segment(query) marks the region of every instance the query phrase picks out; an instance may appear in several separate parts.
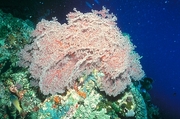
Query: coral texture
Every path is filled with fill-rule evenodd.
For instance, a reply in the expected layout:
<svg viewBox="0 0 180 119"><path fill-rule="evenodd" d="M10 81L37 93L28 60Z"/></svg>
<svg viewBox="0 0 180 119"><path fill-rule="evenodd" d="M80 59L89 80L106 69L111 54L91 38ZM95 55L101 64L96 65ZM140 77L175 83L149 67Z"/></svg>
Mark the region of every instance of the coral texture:
<svg viewBox="0 0 180 119"><path fill-rule="evenodd" d="M140 56L134 52L134 47L130 41L128 36L124 36L116 25L117 18L112 14L109 14L107 9L104 8L100 11L93 11L89 13L82 13L74 9L74 12L70 12L67 16L67 23L60 24L55 17L52 21L43 20L37 24L36 28L32 34L33 39L33 43L25 47L20 53L21 58L19 64L21 66L29 66L29 70L33 78L40 80L39 85L41 90L45 95L49 94L62 93L73 85L75 80L82 75L82 73L90 74L94 68L105 74L100 81L100 87L101 91L105 91L108 95L112 96L116 96L125 89L127 85L131 84L131 79L140 80L144 75L144 73L139 62Z"/></svg>
<svg viewBox="0 0 180 119"><path fill-rule="evenodd" d="M135 114L136 119L147 119L147 108L142 96L139 91L138 91L136 87L133 86L135 85L130 85L130 91L132 92L136 105L136 109L135 107L136 116Z"/></svg>

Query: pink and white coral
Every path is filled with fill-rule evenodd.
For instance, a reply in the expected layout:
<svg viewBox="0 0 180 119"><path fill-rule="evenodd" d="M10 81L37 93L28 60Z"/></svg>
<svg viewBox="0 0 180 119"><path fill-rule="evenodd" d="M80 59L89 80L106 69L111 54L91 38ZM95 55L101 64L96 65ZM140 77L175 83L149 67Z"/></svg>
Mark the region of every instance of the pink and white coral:
<svg viewBox="0 0 180 119"><path fill-rule="evenodd" d="M127 85L131 83L131 76L136 80L140 80L144 75L144 73L139 62L140 56L133 51L134 47L127 36L123 36L122 32L119 29L116 25L116 18L113 14L109 14L107 9L104 8L100 11L93 11L89 13L82 13L74 9L74 12L70 12L67 16L68 23L60 24L55 18L51 21L43 20L37 24L36 28L32 34L34 42L23 49L20 54L21 58L19 64L22 66L29 66L29 70L33 78L40 80L39 85L41 90L45 95L49 94L61 93L65 92L65 90L70 88L74 83L74 81L84 73L89 74L94 68L104 73L105 75L101 80L101 90L106 92L109 96L110 95L116 96L125 89Z"/></svg>

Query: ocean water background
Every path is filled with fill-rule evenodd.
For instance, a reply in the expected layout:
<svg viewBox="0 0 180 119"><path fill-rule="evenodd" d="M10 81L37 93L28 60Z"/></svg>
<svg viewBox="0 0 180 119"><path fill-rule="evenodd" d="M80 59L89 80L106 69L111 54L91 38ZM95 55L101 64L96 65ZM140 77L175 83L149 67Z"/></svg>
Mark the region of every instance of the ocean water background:
<svg viewBox="0 0 180 119"><path fill-rule="evenodd" d="M180 44L180 0L51 0L33 0L29 1L15 0L3 0L0 4L0 8L5 12L12 13L16 17L24 19L28 19L32 20L35 24L43 18L51 20L50 19L55 16L57 17L59 22L63 23L66 22L66 14L73 10L73 8L76 8L82 12L88 12L92 9L99 10L104 6L117 16L118 20L118 25L121 30L126 33L130 34L133 43L137 46L136 51L142 56L141 63L146 74L146 75L154 80L153 84L153 88L150 92L152 99L153 103L159 107L163 119L180 119L180 112L179 114L180 107Z"/></svg>
<svg viewBox="0 0 180 119"><path fill-rule="evenodd" d="M154 104L158 105L162 114L163 119L180 119L180 112L179 114L180 106L180 73L180 25L179 20L180 22L180 1L173 0L173 1L160 0L142 1L136 1L136 0L132 2L128 1L124 2L122 1L114 5L118 6L122 9L116 12L119 19L118 24L122 31L130 34L132 38L132 42L137 46L137 52L143 56L141 63L145 71L147 76L152 78L154 81L153 88L150 92Z"/></svg>

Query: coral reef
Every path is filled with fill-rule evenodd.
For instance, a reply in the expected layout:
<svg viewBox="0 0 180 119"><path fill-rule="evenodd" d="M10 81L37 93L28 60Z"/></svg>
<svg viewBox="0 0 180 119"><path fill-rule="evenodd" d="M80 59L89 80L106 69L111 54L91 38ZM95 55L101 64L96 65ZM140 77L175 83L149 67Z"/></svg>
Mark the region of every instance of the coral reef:
<svg viewBox="0 0 180 119"><path fill-rule="evenodd" d="M130 85L130 91L132 92L136 105L136 109L135 107L136 113L136 119L147 119L147 112L146 105L142 96L138 90L132 85Z"/></svg>
<svg viewBox="0 0 180 119"><path fill-rule="evenodd" d="M42 19L37 25L35 29L32 34L33 39L33 43L25 46L25 48L21 50L20 57L19 66L28 67L29 70L33 78L40 80L39 83L40 89L44 95L60 93L64 93L65 91L70 89L74 84L76 79L84 73L88 75L95 69L103 73L105 75L99 80L100 86L100 90L105 91L107 95L116 96L125 90L128 85L130 85L132 80L141 80L145 75L140 64L139 60L141 57L134 51L134 47L127 35L123 35L119 29L116 25L116 17L112 14L109 13L109 10L103 7L103 9L99 11L94 11L87 13L82 13L74 8L74 12L70 12L67 16L68 23L60 24L55 17L53 20L49 21Z"/></svg>
<svg viewBox="0 0 180 119"><path fill-rule="evenodd" d="M33 27L32 23L28 20L24 21L20 19L16 18L15 18L10 14L3 13L0 9L0 22L1 20L0 27L0 74L4 72L9 68L15 66L16 66L16 61L17 63L18 58L16 54L20 49L24 47L25 44L30 43L30 33L32 32L33 28Z"/></svg>
<svg viewBox="0 0 180 119"><path fill-rule="evenodd" d="M49 48L49 53L55 52L51 59L47 59L50 57L37 57L40 58L46 58L44 59L36 59L36 61L41 60L39 65L43 66L49 63L49 67L55 68L55 70L51 70L51 72L47 72L48 68L32 66L30 69L18 67L16 64L18 57L17 53L19 49L24 47L25 44L31 43L30 37L30 33L33 29L29 26L27 21L23 21L8 14L6 14L0 11L0 20L3 22L0 25L0 45L1 49L0 68L0 115L1 119L80 119L95 119L93 118L102 119L154 119L159 117L159 110L156 106L152 104L150 95L148 92L152 87L152 79L146 77L139 81L144 75L139 62L139 55L134 52L134 47L130 41L127 34L122 34L115 25L115 16L111 14L105 8L101 11L94 11L91 13L86 13L84 14L78 11L73 12L68 14L69 24L63 24L59 26L62 31L63 36L62 39L71 37L76 38L72 34L88 35L92 36L91 32L93 27L85 27L82 31L75 28L80 26L78 20L84 20L84 26L89 25L85 23L91 22L95 24L99 24L99 27L95 28L93 33L98 32L95 30L102 30L98 28L102 26L108 31L97 36L101 38L105 38L104 45L111 46L108 50L106 49L100 48L102 41L97 39L96 36L92 37L92 42L88 41L86 43L84 40L86 36L81 39L84 42L80 42L79 47L72 43L74 39L68 39L72 42L65 41L61 42L57 40L56 44L40 44L44 43L38 38L49 37L44 35L55 35L47 29L43 29L52 27L47 25L51 23L55 25L60 24L56 21L41 21L36 29L39 29L40 31L36 31L36 38L33 39L37 41L34 47L29 47L32 45L26 45L24 53L27 55L23 61L28 61L26 62L21 62L25 66L32 65L32 53L40 53L31 50L37 50L38 44L45 47L38 47L45 51L43 53L47 52L44 48ZM42 86L42 79L40 81L34 78L44 78L47 76L47 82L54 81L57 85L52 85L55 86L67 84L59 89L63 91L59 91L56 87L52 90L58 94L52 95L42 95L42 87L39 87L39 82ZM60 65L55 61L60 61L60 57L56 53L60 53L62 49L53 50L51 45L59 47L62 45L67 51L62 57L62 61L64 64ZM116 40L121 40L123 44L123 49L117 49L121 44L117 44ZM95 43L93 47L95 49L86 49L88 44L89 43ZM65 68L67 68L62 71L67 72L62 74L56 65ZM56 82L60 76L64 77L63 82ZM64 34L62 26L69 30L67 34ZM122 56L123 61L119 61L116 56L120 56ZM77 48L82 47L74 53L71 51L74 51L73 47ZM41 29L42 31L47 30L46 34L40 34ZM54 64L44 61L55 60ZM68 84L70 78L76 78ZM95 19L88 21L89 16ZM40 27L43 23L47 23L46 26ZM97 58L93 59L92 55L97 55ZM73 72L69 72L70 68L76 68L71 71ZM107 38L116 39L108 41ZM118 54L119 50L125 52ZM70 49L65 47L71 45ZM37 73L32 76L32 72ZM112 29L114 33L109 32ZM115 55L111 51L115 51ZM113 61L109 59L113 57ZM121 62L118 66L114 66ZM54 75L54 79L50 76ZM65 87L69 85L69 89ZM32 70L32 67L37 69ZM91 53L95 50L94 54ZM81 55L86 57L80 57ZM44 46L49 45L49 47ZM20 54L22 55L22 50ZM117 60L120 62L115 62ZM48 73L47 75L43 73ZM70 66L75 65L74 67Z"/></svg>

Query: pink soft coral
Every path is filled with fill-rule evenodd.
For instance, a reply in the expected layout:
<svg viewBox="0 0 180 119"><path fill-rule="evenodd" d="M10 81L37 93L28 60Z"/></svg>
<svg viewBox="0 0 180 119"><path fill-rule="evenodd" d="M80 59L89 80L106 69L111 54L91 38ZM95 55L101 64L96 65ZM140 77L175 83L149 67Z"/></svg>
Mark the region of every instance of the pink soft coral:
<svg viewBox="0 0 180 119"><path fill-rule="evenodd" d="M26 46L21 52L21 56L20 65L29 65L29 70L33 77L41 80L39 82L41 91L46 95L47 94L63 93L67 89L73 86L75 80L84 72L88 75L94 68L104 73L105 75L101 80L101 90L106 92L109 95L115 96L121 92L125 89L127 85L131 83L131 76L136 80L140 80L144 75L144 73L139 62L140 56L133 52L134 47L127 36L123 36L121 32L116 25L116 18L113 14L109 14L107 9L103 8L103 10L99 11L94 11L91 13L82 13L76 10L67 15L68 24L60 24L55 18L51 21L43 20L37 24L36 28L32 34L34 38L34 42L30 45Z"/></svg>

